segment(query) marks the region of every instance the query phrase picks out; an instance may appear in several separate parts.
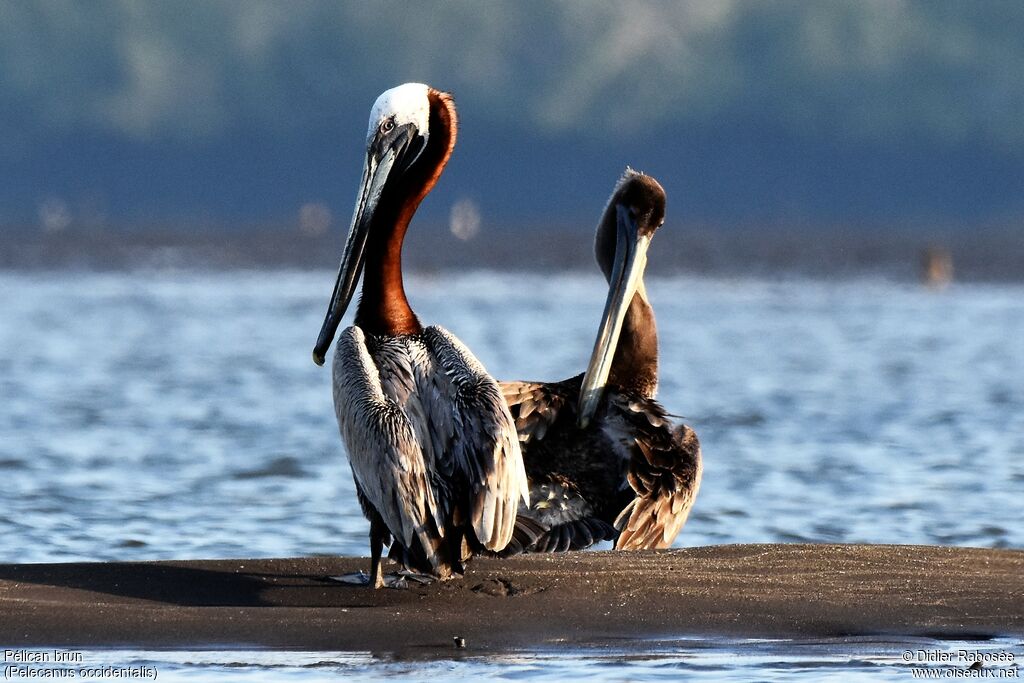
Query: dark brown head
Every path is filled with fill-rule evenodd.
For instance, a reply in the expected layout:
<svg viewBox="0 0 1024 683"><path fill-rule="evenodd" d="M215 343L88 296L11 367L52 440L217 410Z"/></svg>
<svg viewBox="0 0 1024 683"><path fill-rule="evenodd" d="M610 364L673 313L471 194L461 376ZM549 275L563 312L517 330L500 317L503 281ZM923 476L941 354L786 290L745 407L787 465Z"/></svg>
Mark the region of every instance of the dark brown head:
<svg viewBox="0 0 1024 683"><path fill-rule="evenodd" d="M612 196L611 201L626 206L636 217L642 234L651 234L663 224L665 216L666 194L660 183L652 177L627 167Z"/></svg>

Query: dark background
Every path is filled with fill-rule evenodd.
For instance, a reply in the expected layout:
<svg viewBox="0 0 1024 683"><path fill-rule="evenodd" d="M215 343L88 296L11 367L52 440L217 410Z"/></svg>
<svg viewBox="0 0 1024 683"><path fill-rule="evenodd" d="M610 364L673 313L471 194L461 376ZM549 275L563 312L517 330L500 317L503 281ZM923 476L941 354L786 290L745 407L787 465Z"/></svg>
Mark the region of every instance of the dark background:
<svg viewBox="0 0 1024 683"><path fill-rule="evenodd" d="M657 176L668 191L675 264L714 267L713 251L735 247L738 260L820 262L816 248L851 263L871 258L912 259L919 246L937 242L963 252L967 269L1007 276L1022 272L1020 228L1024 199L1024 4L1010 1L688 2L442 2L73 2L8 0L0 4L0 221L7 262L52 258L73 243L83 252L99 243L111 255L124 245L209 240L244 250L263 240L266 252L316 264L333 260L355 196L368 111L377 93L412 79L454 92L461 119L459 142L448 172L420 212L423 235L446 235L452 204L467 199L480 215L480 236L511 245L589 231L626 163ZM297 246L292 243L304 205L320 218Z"/></svg>

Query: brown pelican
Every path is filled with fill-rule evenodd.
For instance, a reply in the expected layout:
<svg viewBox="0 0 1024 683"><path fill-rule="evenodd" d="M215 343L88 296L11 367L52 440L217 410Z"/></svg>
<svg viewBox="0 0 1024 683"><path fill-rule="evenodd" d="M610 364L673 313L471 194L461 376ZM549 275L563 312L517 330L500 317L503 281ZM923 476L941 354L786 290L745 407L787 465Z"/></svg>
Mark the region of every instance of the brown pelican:
<svg viewBox="0 0 1024 683"><path fill-rule="evenodd" d="M321 366L363 270L362 294L353 325L340 333L333 366L333 395L340 432L348 453L359 502L370 524L371 570L369 580L374 587L382 586L381 555L384 544L391 544L390 556L408 568L444 580L462 572L464 562L474 551L502 551L512 536L519 500L528 501L528 489L515 427L497 383L459 339L440 327L423 327L409 305L402 282L401 251L407 227L420 202L433 188L447 163L456 141L456 110L451 96L422 84L405 84L382 93L371 109L362 180L333 295L312 357Z"/></svg>
<svg viewBox="0 0 1024 683"><path fill-rule="evenodd" d="M632 550L669 547L683 526L696 497L702 474L701 450L695 432L685 424L673 427L664 408L654 400L658 379L657 327L643 282L648 245L665 216L665 192L655 179L628 169L611 196L597 229L595 248L597 261L609 283L609 294L587 373L557 383L505 382L501 387L518 426L533 504L520 507L520 515L548 530L537 540L517 539L504 554L521 550L558 551L584 548L600 540L615 540L615 548Z"/></svg>

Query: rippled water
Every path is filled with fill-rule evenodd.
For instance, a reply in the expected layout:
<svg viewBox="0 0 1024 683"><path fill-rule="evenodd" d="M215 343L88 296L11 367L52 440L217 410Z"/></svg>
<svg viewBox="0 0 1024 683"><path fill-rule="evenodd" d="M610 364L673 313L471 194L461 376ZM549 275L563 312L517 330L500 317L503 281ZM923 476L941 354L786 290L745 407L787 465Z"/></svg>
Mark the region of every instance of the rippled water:
<svg viewBox="0 0 1024 683"><path fill-rule="evenodd" d="M333 416L328 370L315 367L309 356L333 282L329 272L172 272L0 274L4 319L0 331L0 469L5 492L0 508L1 561L36 561L365 554L365 523L358 510ZM649 290L658 314L663 358L660 399L695 427L704 445L705 486L678 544L801 540L1023 546L1024 527L1024 287L970 285L939 292L881 281L813 282L680 279L653 279ZM423 320L442 323L462 338L497 377L554 380L576 373L586 362L605 293L601 277L476 274L410 278L408 289Z"/></svg>
<svg viewBox="0 0 1024 683"><path fill-rule="evenodd" d="M814 640L770 640L766 639L649 641L632 646L610 645L569 650L548 648L525 652L504 652L436 658L409 653L381 655L368 652L322 652L258 650L160 651L98 650L82 652L81 663L59 669L131 668L142 674L136 679L221 681L298 680L305 682L348 680L384 681L397 679L428 680L442 682L471 680L485 673L489 679L559 682L579 679L584 672L588 681L668 681L691 680L720 681L907 681L925 677L915 671L929 670L938 677L964 669L977 657L990 657L985 674L992 678L1019 679L1022 643L1007 639L973 642L915 639L898 641L875 638L845 638ZM949 664L928 663L926 653L943 653L951 658ZM1008 654L1015 656L1013 662L998 661Z"/></svg>
<svg viewBox="0 0 1024 683"><path fill-rule="evenodd" d="M366 533L334 422L328 371L313 365L310 354L333 283L332 272L245 272L136 271L0 273L0 482L0 562L366 554ZM662 401L697 430L705 452L705 484L678 545L783 541L930 543L995 547L1024 545L1024 285L957 285L941 293L876 279L831 282L670 278L648 282L662 337ZM511 379L558 379L581 371L589 354L606 289L599 275L443 274L411 277L406 288L423 321L443 324L463 339L496 377ZM674 667L669 658L652 667Z"/></svg>

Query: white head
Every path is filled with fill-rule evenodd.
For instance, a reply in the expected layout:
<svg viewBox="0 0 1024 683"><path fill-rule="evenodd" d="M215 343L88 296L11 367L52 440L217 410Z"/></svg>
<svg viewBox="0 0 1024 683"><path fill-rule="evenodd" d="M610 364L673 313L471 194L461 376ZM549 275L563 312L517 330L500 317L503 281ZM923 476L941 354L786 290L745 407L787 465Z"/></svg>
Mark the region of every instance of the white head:
<svg viewBox="0 0 1024 683"><path fill-rule="evenodd" d="M367 145L371 142L381 129L385 122L390 120L396 127L406 124L413 124L420 135L426 140L429 134L430 103L428 96L429 87L421 83L406 83L383 92L376 100L371 110L367 134Z"/></svg>

